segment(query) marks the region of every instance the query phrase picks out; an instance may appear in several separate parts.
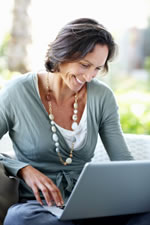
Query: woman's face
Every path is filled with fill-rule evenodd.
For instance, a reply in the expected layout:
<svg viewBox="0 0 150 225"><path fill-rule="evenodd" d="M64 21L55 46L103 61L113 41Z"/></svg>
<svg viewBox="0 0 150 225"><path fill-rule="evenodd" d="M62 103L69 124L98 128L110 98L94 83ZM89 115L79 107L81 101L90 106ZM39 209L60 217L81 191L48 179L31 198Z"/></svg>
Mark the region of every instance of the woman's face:
<svg viewBox="0 0 150 225"><path fill-rule="evenodd" d="M104 67L106 60L108 56L108 47L105 45L96 44L92 52L88 53L84 58L78 61L68 63L62 63L60 66L60 75L63 80L64 84L68 86L71 90L76 92L80 90L85 84L86 82L90 82L97 74L99 70L100 70Z"/></svg>

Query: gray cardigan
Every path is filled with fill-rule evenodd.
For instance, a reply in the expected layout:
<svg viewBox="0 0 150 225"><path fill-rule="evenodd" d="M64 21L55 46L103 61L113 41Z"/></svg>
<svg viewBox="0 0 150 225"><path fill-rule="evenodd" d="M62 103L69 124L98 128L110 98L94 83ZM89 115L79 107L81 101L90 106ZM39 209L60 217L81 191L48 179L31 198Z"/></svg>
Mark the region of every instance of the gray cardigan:
<svg viewBox="0 0 150 225"><path fill-rule="evenodd" d="M81 149L73 152L73 160L72 164L65 166L60 163L58 156L55 151L55 147L52 138L52 134L49 117L45 109L37 92L34 79L37 74L35 73L28 73L17 78L9 82L7 86L0 91L0 139L8 131L12 141L14 150L16 155L16 159L11 159L2 154L0 157L0 161L2 162L9 173L16 176L19 170L29 164L36 168L52 179L60 189L64 198L69 195L85 163L90 161L94 154L94 150L97 142L97 135L99 134L107 152L111 160L131 160L133 159L129 152L123 137L120 125L117 105L113 94L110 88L105 84L95 79L88 83L87 84L87 134L85 142ZM29 199L34 197L30 188L25 184L23 180L20 180L20 197ZM70 149L58 129L57 132L59 136L60 147L62 156L67 157Z"/></svg>

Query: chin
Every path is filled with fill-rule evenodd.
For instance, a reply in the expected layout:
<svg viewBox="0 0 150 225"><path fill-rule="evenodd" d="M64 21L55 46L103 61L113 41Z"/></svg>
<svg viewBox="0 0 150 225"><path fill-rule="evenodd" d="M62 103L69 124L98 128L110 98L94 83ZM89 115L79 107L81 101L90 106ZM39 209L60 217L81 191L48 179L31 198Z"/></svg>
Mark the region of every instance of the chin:
<svg viewBox="0 0 150 225"><path fill-rule="evenodd" d="M73 91L76 92L80 91L83 87L85 85L82 85L79 87L80 86L72 88Z"/></svg>
<svg viewBox="0 0 150 225"><path fill-rule="evenodd" d="M73 83L70 83L69 87L72 91L77 92L81 90L85 84L84 82L84 84L80 84L76 82L71 82Z"/></svg>

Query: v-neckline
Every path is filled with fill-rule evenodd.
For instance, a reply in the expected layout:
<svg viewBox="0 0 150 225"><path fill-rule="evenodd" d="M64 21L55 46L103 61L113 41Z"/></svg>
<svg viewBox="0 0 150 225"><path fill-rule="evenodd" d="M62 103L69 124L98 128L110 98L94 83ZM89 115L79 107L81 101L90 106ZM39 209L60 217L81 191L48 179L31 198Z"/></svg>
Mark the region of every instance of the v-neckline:
<svg viewBox="0 0 150 225"><path fill-rule="evenodd" d="M35 72L32 77L33 77L33 82L34 88L36 92L36 94L40 103L40 104L42 107L44 111L47 116L48 121L49 119L49 115L44 106L41 99L39 91L38 82L38 74ZM84 148L87 142L88 135L89 125L88 113L89 111L89 103L90 99L88 98L90 98L89 89L90 91L89 87L89 83L87 83L87 103L86 101L87 107L87 111L86 109L87 117L87 132L86 136L85 143L82 147L82 149ZM61 145L68 153L70 150L70 148L68 144L58 128L57 129L57 125L56 127L59 137L59 139L61 143ZM82 118L82 117L81 117L80 122ZM66 148L67 145L67 150ZM81 115L83 116L83 114Z"/></svg>

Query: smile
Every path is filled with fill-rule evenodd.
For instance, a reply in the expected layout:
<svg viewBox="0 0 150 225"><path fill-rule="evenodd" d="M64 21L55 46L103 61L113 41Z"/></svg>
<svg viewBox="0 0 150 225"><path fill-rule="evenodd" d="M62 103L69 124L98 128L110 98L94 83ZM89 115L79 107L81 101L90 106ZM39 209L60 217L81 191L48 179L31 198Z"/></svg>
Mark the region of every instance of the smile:
<svg viewBox="0 0 150 225"><path fill-rule="evenodd" d="M76 77L77 82L80 84L84 84L84 82L80 80Z"/></svg>

